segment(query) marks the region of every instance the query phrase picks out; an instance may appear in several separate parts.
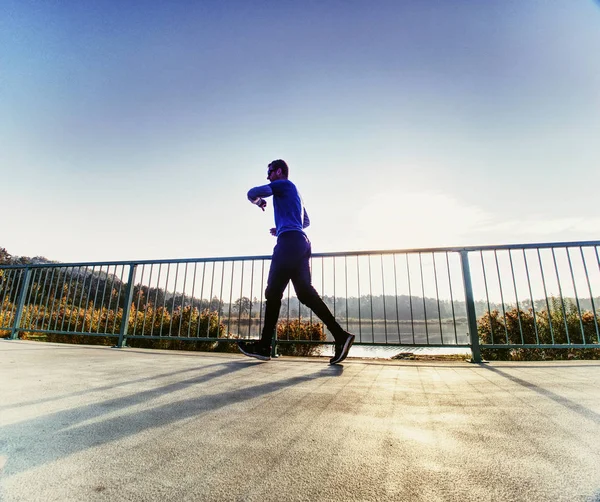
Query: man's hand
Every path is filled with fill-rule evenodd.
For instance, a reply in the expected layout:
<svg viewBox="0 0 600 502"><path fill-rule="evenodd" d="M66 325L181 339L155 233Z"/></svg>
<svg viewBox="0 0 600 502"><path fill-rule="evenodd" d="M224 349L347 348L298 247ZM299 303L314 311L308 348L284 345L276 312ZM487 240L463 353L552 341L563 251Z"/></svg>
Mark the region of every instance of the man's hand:
<svg viewBox="0 0 600 502"><path fill-rule="evenodd" d="M271 228L270 230L270 234L273 236L276 236L276 228Z"/></svg>
<svg viewBox="0 0 600 502"><path fill-rule="evenodd" d="M267 201L259 197L255 198L257 199L251 200L252 203L256 205L264 211L266 206L267 206Z"/></svg>

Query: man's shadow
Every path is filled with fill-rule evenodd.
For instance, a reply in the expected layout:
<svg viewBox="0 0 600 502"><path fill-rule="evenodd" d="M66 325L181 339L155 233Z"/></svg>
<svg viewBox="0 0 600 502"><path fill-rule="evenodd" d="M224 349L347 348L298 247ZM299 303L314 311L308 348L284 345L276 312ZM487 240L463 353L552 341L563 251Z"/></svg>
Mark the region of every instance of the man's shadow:
<svg viewBox="0 0 600 502"><path fill-rule="evenodd" d="M168 424L262 396L290 387L324 377L340 376L343 372L343 365L328 366L311 374L292 377L225 392L182 399L132 413L124 411L129 407L221 377L228 376L262 363L252 361L232 361L217 365L222 367L209 373L137 393L92 404L80 406L18 423L0 427L0 438L12 438L10 442L0 439L0 448L7 462L0 472L3 476L14 475L96 446L128 437L149 429L161 427ZM101 420L97 419L108 412L112 416ZM115 411L121 412L121 416L114 417ZM78 425L90 420L94 423Z"/></svg>

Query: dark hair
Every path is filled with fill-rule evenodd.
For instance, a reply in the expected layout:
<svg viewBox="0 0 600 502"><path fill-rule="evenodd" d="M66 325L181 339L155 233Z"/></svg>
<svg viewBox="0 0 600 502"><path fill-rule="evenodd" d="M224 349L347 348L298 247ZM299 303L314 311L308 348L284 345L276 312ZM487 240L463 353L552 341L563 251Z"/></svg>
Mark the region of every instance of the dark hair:
<svg viewBox="0 0 600 502"><path fill-rule="evenodd" d="M287 178L289 173L289 169L287 164L284 160L280 159L279 159L272 161L268 166L270 169L275 170L281 169L282 172L285 178Z"/></svg>

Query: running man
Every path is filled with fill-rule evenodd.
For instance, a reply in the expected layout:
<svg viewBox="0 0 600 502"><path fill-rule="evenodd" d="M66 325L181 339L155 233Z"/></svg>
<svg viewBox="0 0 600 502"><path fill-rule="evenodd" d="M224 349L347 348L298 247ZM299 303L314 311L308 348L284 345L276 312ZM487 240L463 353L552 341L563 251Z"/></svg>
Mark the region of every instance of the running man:
<svg viewBox="0 0 600 502"><path fill-rule="evenodd" d="M280 159L272 161L268 166L267 178L270 184L249 189L248 199L264 211L267 204L266 197L273 196L275 227L270 229L270 233L278 239L273 252L265 294L266 301L265 318L260 340L253 342L239 342L239 349L245 355L266 361L271 359L271 345L275 332L284 291L291 280L297 295L298 300L311 309L324 323L333 335L335 342L335 352L329 364L338 364L346 358L356 336L344 331L312 285L309 261L311 256L311 244L303 229L309 226L310 221L301 197L295 185L288 179L289 169L285 161Z"/></svg>

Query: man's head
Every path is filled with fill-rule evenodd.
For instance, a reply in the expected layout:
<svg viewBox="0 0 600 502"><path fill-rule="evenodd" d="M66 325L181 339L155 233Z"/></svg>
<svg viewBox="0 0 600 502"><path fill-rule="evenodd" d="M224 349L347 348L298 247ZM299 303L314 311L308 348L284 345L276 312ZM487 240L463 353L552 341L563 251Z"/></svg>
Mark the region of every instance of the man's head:
<svg viewBox="0 0 600 502"><path fill-rule="evenodd" d="M289 170L288 166L284 160L279 159L271 162L268 166L268 172L267 179L271 181L279 180L288 178Z"/></svg>

